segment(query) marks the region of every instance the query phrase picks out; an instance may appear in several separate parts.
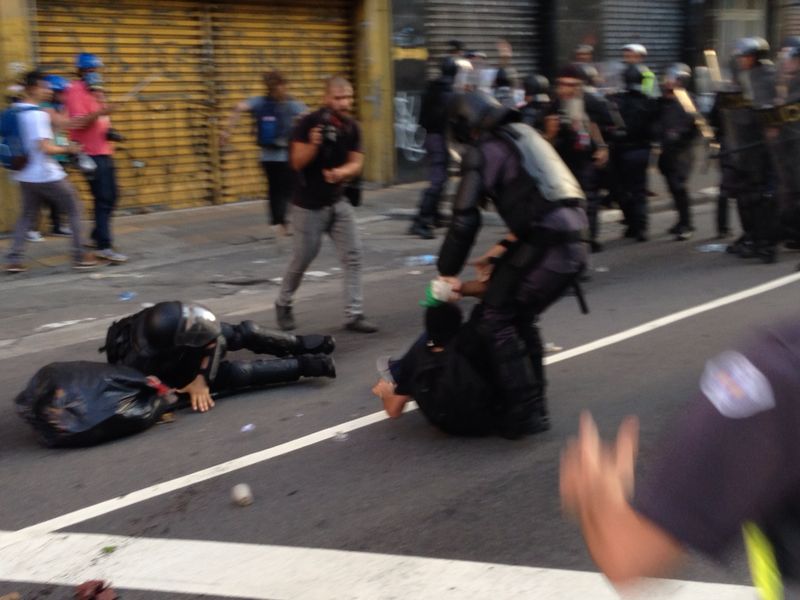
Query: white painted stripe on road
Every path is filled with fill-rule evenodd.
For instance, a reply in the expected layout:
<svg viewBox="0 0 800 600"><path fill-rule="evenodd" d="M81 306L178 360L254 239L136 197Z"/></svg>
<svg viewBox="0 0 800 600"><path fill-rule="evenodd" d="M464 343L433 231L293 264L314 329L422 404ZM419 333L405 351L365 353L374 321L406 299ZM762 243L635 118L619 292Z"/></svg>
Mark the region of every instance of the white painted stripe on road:
<svg viewBox="0 0 800 600"><path fill-rule="evenodd" d="M566 360L613 345L706 312L732 304L800 281L800 273L795 273L772 281L687 309L659 318L627 330L545 358L545 365L554 364Z"/></svg>
<svg viewBox="0 0 800 600"><path fill-rule="evenodd" d="M31 540L19 541L0 552L0 580L56 585L75 585L88 579L104 579L121 588L222 597L273 600L328 600L332 599L367 600L410 598L417 600L459 599L494 600L533 598L540 600L610 600L619 597L604 577L596 573L348 551L191 540L172 540L88 534L50 534ZM656 600L755 600L754 589L743 586L664 580L650 582L634 596Z"/></svg>
<svg viewBox="0 0 800 600"><path fill-rule="evenodd" d="M19 530L14 535L22 539L53 532L168 493L302 449L333 437L339 433L348 433L389 418L382 412L378 412L325 429L285 443L161 483L126 494ZM669 315L605 338L547 357L544 364L555 364L618 343L690 317L795 283L800 281L800 273L795 273L704 304ZM0 540L0 546L6 540L13 541L9 535ZM415 406L412 402L406 410L414 410Z"/></svg>

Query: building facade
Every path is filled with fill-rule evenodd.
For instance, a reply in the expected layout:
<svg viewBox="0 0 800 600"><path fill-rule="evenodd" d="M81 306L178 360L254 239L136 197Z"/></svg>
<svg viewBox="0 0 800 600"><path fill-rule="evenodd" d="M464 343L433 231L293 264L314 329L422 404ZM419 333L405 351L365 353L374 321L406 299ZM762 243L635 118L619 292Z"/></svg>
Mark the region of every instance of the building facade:
<svg viewBox="0 0 800 600"><path fill-rule="evenodd" d="M219 148L219 132L236 101L263 93L262 72L278 68L288 75L292 94L312 107L320 104L322 77L345 72L356 83L357 109L366 137L366 180L381 184L425 178L424 132L418 122L421 93L454 38L468 49L485 53L487 66L497 64L499 39L510 43L514 51L512 63L521 77L537 72L552 76L579 42L594 45L598 62L618 60L622 44L640 42L649 48L648 64L657 71L676 60L697 64L708 44L725 54L737 37L760 34L775 44L787 34L800 34L800 0L325 0L12 0L0 1L0 73L4 87L34 63L51 72L71 76L76 52L96 52L106 63L107 94L113 102L140 88L113 116L115 126L127 139L116 148L122 208L133 211L227 203L263 197L264 184L251 125L244 119L228 148ZM13 186L0 176L0 231L12 227L17 205ZM85 198L89 195L80 177L75 177Z"/></svg>

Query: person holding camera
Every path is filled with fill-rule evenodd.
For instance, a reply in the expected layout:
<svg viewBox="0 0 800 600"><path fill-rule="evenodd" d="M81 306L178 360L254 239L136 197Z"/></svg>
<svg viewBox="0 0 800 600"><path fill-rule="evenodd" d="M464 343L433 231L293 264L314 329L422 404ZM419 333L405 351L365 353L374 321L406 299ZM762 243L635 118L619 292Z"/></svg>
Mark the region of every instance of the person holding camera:
<svg viewBox="0 0 800 600"><path fill-rule="evenodd" d="M333 242L345 272L346 316L345 329L361 333L373 333L379 329L364 317L361 273L362 265L362 246L356 225L354 207L345 197L346 184L358 178L363 168L363 155L360 126L351 116L353 101L353 88L348 80L338 75L327 79L323 107L299 120L294 130L290 150L290 164L297 173L298 179L293 198L293 220L295 231L293 239L293 256L283 278L279 295L275 304L277 324L284 331L296 329L292 303L293 297L306 270L320 250L323 234L327 233Z"/></svg>
<svg viewBox="0 0 800 600"><path fill-rule="evenodd" d="M12 244L7 257L6 272L11 273L20 273L27 270L23 262L23 258L26 235L37 218L43 203L53 207L56 212L65 213L69 216L73 250L73 267L78 270L92 269L98 263L89 255L84 254L80 236L80 207L77 195L63 168L54 157L60 155L72 155L80 152L80 146L73 144L59 144L55 142L50 117L40 106L52 96L51 87L44 74L38 71L33 71L25 75L23 96L13 107L18 119L22 147L25 152L25 160L20 169L14 173L14 179L19 182L22 198L22 211L15 227Z"/></svg>
<svg viewBox="0 0 800 600"><path fill-rule="evenodd" d="M65 102L71 122L70 135L72 140L81 144L85 152L96 163L96 168L86 175L94 201L95 226L90 236L96 244L97 249L95 253L97 257L112 263L122 263L128 260L127 256L114 250L112 244L111 217L117 202L118 194L113 155L112 141L120 141L121 135L111 128L110 114L114 111L114 106L106 103L103 91L103 78L100 70L104 64L95 54L81 53L76 58L79 79L73 81L66 93Z"/></svg>

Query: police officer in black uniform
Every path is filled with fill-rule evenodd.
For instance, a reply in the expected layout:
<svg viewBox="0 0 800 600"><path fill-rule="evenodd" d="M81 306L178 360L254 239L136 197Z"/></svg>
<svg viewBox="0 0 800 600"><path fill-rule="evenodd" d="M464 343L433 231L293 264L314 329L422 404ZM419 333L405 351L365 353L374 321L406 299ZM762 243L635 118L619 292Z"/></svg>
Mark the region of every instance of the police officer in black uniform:
<svg viewBox="0 0 800 600"><path fill-rule="evenodd" d="M490 197L511 233L475 263L482 276L491 275L478 328L490 345L494 379L498 384L504 407L500 432L507 437L516 437L548 429L541 342L535 319L571 285L586 265L587 251L582 232L588 224L582 205L585 199L579 185L550 144L533 129L519 122L520 115L483 93L475 92L454 97L450 112L450 125L453 136L468 145L463 157L461 181L453 206L453 221L441 249L437 265L441 278L459 288L457 277L464 266L480 227L480 206ZM502 255L492 267L492 260Z"/></svg>
<svg viewBox="0 0 800 600"><path fill-rule="evenodd" d="M611 156L611 177L612 195L622 210L627 228L624 236L642 242L647 241L648 218L647 199L647 174L654 131L653 126L656 114L654 102L642 92L642 85L648 72L648 68L641 64L629 64L625 69L623 76L625 91L608 97L619 113L625 127L616 131L616 136L610 140Z"/></svg>
<svg viewBox="0 0 800 600"><path fill-rule="evenodd" d="M112 324L108 331L104 351L110 364L119 364L134 368L147 375L154 375L167 385L189 395L194 410L206 411L215 405L210 395L218 395L271 384L295 381L301 377L335 377L335 366L331 355L336 345L331 336L315 335L299 336L265 329L252 321L244 321L236 325L220 322L212 312L197 303L161 302ZM258 354L268 354L282 358L266 360L223 360L226 352L247 349Z"/></svg>
<svg viewBox="0 0 800 600"><path fill-rule="evenodd" d="M753 577L764 599L796 598L800 572L800 436L800 318L769 327L735 350L727 351L708 362L700 383L700 392L681 413L678 423L669 429L660 449L649 461L646 477L634 485L634 466L639 430L635 419L624 422L615 444L604 448L589 414L582 415L579 438L568 445L561 462L561 494L564 507L579 521L594 561L614 583L624 584L641 577L656 577L673 570L690 549L718 558L744 534L753 565L758 565ZM783 586L794 585L792 595Z"/></svg>
<svg viewBox="0 0 800 600"><path fill-rule="evenodd" d="M759 111L774 105L777 96L775 67L769 59L769 44L761 38L750 37L738 40L734 52L736 66L734 86L731 90L720 92L721 115L730 139L732 160L738 173L740 185L737 198L737 206L744 234L728 248L729 253L736 254L743 258L757 257L766 263L776 262L779 233L775 170L771 158L764 120Z"/></svg>
<svg viewBox="0 0 800 600"><path fill-rule="evenodd" d="M440 77L430 82L422 97L420 112L420 124L426 131L425 145L429 167L429 186L423 192L418 211L408 233L426 239L434 239L434 228L442 226L443 220L439 212L439 207L448 180L449 152L446 134L447 116L447 106L453 94L453 86L458 70L456 61L448 56L442 63Z"/></svg>
<svg viewBox="0 0 800 600"><path fill-rule="evenodd" d="M658 139L661 145L658 166L666 181L674 202L679 219L669 231L679 241L690 239L693 230L690 208L690 200L687 185L693 161L693 144L698 132L693 115L686 112L673 93L675 89L686 90L692 76L691 70L686 64L678 63L667 68L663 84L663 96L657 100L659 114L657 123Z"/></svg>
<svg viewBox="0 0 800 600"><path fill-rule="evenodd" d="M800 153L800 36L794 36L784 43L781 70L785 81L784 92L779 105L773 112L772 120L778 130L773 143L775 163L780 184L779 191L779 220L782 225L782 235L787 247L795 250L800 249L800 171L797 167L797 158Z"/></svg>

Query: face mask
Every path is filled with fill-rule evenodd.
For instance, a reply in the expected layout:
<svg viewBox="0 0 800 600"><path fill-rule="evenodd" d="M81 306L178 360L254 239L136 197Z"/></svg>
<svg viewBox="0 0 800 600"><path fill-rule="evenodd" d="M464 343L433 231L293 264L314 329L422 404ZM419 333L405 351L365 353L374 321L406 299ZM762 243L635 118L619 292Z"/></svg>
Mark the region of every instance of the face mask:
<svg viewBox="0 0 800 600"><path fill-rule="evenodd" d="M103 87L103 79L102 75L98 72L94 71L95 72L90 72L84 73L82 79L90 89L95 89Z"/></svg>

